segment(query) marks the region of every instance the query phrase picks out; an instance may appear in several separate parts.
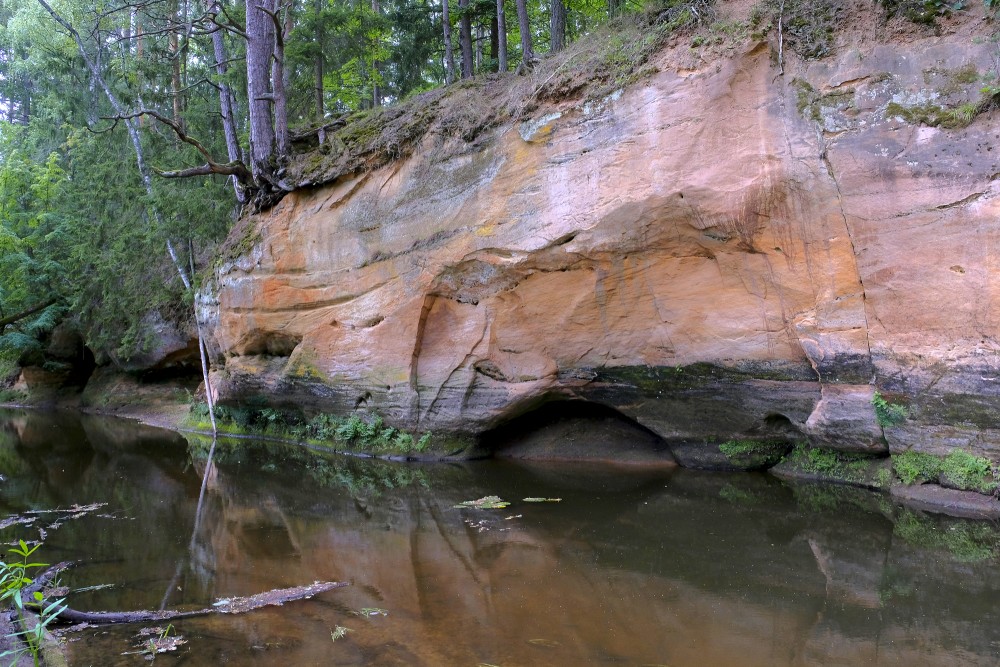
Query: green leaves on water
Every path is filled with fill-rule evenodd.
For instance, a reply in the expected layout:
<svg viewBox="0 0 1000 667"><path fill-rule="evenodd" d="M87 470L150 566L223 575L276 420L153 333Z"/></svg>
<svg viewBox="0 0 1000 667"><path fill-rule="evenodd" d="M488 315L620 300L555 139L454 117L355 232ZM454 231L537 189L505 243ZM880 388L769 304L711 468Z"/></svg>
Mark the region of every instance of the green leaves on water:
<svg viewBox="0 0 1000 667"><path fill-rule="evenodd" d="M465 501L454 506L454 508L491 509L500 509L508 507L511 504L494 495L490 495L476 500ZM562 498L530 497L522 498L522 502L532 503L561 502Z"/></svg>
<svg viewBox="0 0 1000 667"><path fill-rule="evenodd" d="M331 640L334 642L346 636L348 632L354 631L344 626L337 625L335 629L331 631Z"/></svg>
<svg viewBox="0 0 1000 667"><path fill-rule="evenodd" d="M491 495L475 500L465 501L454 506L454 508L491 509L500 509L508 507L510 503L502 500L500 497Z"/></svg>
<svg viewBox="0 0 1000 667"><path fill-rule="evenodd" d="M388 616L388 611L384 609L378 608L370 608L366 607L361 609L357 614L366 618L369 618L377 616Z"/></svg>

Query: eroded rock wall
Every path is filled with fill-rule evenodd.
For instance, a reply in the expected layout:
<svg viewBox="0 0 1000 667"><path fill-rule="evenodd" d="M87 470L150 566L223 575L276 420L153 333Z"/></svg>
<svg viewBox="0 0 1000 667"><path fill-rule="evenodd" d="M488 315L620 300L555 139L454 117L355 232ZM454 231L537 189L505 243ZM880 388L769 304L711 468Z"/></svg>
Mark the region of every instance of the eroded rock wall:
<svg viewBox="0 0 1000 667"><path fill-rule="evenodd" d="M213 375L220 400L239 403L265 395L271 403L340 413L374 409L395 426L450 435L477 435L557 397L583 399L611 406L670 442L693 444L779 435L848 451L881 453L912 448L943 454L956 447L998 458L998 346L998 217L996 141L1000 123L992 110L961 130L921 126L906 110L931 103L948 108L979 97L980 80L955 73L991 69L996 45L973 39L979 27L970 21L947 36L913 36L905 45L864 42L819 62L786 61L780 75L769 43L746 43L735 55L682 69L671 52L661 54L660 72L599 102L566 101L537 110L530 120L497 130L491 140L465 152L442 152L433 131L413 156L382 168L293 193L253 221L251 250L220 268L201 308L225 367ZM904 407L905 419L883 429L871 404L875 390Z"/></svg>

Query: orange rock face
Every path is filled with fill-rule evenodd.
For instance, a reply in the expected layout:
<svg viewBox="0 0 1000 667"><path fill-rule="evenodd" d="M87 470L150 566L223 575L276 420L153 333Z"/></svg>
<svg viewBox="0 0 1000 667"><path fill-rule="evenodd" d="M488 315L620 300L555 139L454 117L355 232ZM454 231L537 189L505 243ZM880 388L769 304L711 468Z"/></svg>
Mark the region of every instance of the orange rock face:
<svg viewBox="0 0 1000 667"><path fill-rule="evenodd" d="M477 435L553 399L583 399L612 407L667 440L688 443L777 436L850 451L881 452L915 447L940 454L959 446L981 454L1000 454L995 435L1000 369L997 314L1000 201L996 196L998 122L991 111L960 131L926 127L904 117L906 109L930 101L943 106L976 97L980 84L949 84L948 72L971 64L983 73L992 66L991 45L960 36L915 40L904 49L866 45L814 64L788 63L780 77L765 43L692 72L664 66L658 74L598 103L567 103L538 110L531 120L499 130L483 148L441 159L431 140L402 162L293 194L255 220L258 242L248 254L220 268L202 309L225 369L214 373L220 400L237 402L265 394L272 403L333 412L376 410L391 424L422 432ZM877 388L889 402L905 405L905 418L880 427L871 401Z"/></svg>

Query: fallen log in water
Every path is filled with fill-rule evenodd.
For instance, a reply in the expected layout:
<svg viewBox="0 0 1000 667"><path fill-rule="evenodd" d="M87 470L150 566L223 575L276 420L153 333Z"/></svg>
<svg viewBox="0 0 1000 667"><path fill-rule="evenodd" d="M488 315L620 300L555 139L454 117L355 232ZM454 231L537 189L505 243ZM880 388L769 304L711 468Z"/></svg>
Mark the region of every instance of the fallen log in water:
<svg viewBox="0 0 1000 667"><path fill-rule="evenodd" d="M309 585L273 590L246 597L234 597L218 601L212 607L195 610L173 610L149 611L145 610L116 612L85 612L72 609L68 607L60 611L57 618L61 621L80 624L99 625L145 622L157 622L213 614L241 614L268 606L280 606L287 602L310 598L319 593L349 585L345 582L315 582ZM26 606L30 602L25 600Z"/></svg>

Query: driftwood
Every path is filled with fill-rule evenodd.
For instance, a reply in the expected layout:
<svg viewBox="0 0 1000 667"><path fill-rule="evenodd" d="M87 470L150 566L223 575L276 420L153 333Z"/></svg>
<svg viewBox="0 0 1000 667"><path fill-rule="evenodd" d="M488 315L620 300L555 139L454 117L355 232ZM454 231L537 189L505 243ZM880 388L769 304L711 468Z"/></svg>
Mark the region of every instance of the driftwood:
<svg viewBox="0 0 1000 667"><path fill-rule="evenodd" d="M287 602L310 598L319 593L349 585L344 582L315 582L309 585L273 590L246 597L233 597L216 602L212 607L195 610L170 610L152 611L144 610L120 612L85 612L72 609L68 607L59 612L58 617L60 621L78 624L99 625L156 622L213 614L240 614L269 606L280 606ZM34 606L34 601L25 599L25 606Z"/></svg>

